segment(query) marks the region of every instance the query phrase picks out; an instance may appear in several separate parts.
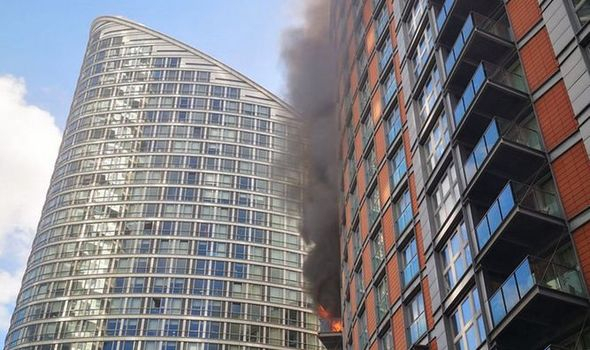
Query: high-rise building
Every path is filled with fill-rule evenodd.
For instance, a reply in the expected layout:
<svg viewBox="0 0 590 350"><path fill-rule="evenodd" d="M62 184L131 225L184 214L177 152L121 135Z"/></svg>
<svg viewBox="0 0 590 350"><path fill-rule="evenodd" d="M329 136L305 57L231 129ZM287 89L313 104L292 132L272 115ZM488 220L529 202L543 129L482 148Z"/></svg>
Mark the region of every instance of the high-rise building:
<svg viewBox="0 0 590 350"><path fill-rule="evenodd" d="M547 349L586 349L590 347L588 283L590 279L590 95L590 2L585 0L358 0L333 2L333 34L339 46L339 118L341 127L342 179L342 290L343 340L345 349L505 349L524 350Z"/></svg>
<svg viewBox="0 0 590 350"><path fill-rule="evenodd" d="M290 108L273 95L239 73L203 53L165 35L128 20L115 17L100 17L94 21L59 155L6 340L6 349L49 350L195 350L317 349L317 320L304 293L301 266L306 251L298 234L300 214L300 171L287 153L288 138L299 126Z"/></svg>

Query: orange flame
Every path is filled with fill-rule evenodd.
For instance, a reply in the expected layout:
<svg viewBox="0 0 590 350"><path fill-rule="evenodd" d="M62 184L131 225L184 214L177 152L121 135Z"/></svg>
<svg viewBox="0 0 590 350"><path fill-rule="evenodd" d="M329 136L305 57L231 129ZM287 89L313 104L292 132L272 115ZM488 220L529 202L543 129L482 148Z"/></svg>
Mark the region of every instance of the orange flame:
<svg viewBox="0 0 590 350"><path fill-rule="evenodd" d="M343 328L343 325L341 320L333 320L331 323L331 330L334 332L342 332Z"/></svg>
<svg viewBox="0 0 590 350"><path fill-rule="evenodd" d="M330 330L333 332L342 332L343 328L343 326L342 321L338 318L336 318L330 314L330 313L326 308L321 305L319 305L317 312L319 317L329 322L330 326Z"/></svg>

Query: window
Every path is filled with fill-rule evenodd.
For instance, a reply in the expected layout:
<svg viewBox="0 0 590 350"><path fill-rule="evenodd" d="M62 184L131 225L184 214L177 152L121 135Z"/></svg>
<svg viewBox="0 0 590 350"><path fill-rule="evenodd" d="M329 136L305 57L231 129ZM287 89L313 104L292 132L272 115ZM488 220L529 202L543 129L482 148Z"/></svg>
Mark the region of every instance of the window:
<svg viewBox="0 0 590 350"><path fill-rule="evenodd" d="M391 328L389 328L382 334L378 337L378 350L393 350L394 348L393 337L392 333Z"/></svg>
<svg viewBox="0 0 590 350"><path fill-rule="evenodd" d="M425 122L432 111L437 100L442 90L442 83L440 75L438 68L434 66L427 81L426 82L418 98L418 104L420 108L419 115L423 123Z"/></svg>
<svg viewBox="0 0 590 350"><path fill-rule="evenodd" d="M395 227L396 233L399 237L410 224L412 220L413 216L411 205L411 200L410 193L408 189L402 195L394 204L394 209Z"/></svg>
<svg viewBox="0 0 590 350"><path fill-rule="evenodd" d="M359 313L357 321L357 330L359 346L357 347L360 349L364 349L367 344L368 340L368 332L367 327L366 314L365 310L364 310Z"/></svg>
<svg viewBox="0 0 590 350"><path fill-rule="evenodd" d="M377 37L381 36L382 32L386 29L389 19L389 14L387 8L387 6L382 6L380 10L376 20L377 28Z"/></svg>
<svg viewBox="0 0 590 350"><path fill-rule="evenodd" d="M387 136L388 140L388 145L392 144L397 138L401 131L402 125L401 116L400 112L399 105L396 105L393 109L389 116L387 120L388 132Z"/></svg>
<svg viewBox="0 0 590 350"><path fill-rule="evenodd" d="M369 100L370 96L370 91L368 90L368 86L367 79L365 79L361 84L359 88L358 94L360 99L360 109L362 112L365 108Z"/></svg>
<svg viewBox="0 0 590 350"><path fill-rule="evenodd" d="M356 299L358 303L362 300L365 290L365 288L363 278L363 272L362 263L357 270L355 272L355 280L356 294L357 298Z"/></svg>
<svg viewBox="0 0 590 350"><path fill-rule="evenodd" d="M395 75L395 71L393 68L389 70L382 83L383 102L386 107L394 96L397 90L397 83Z"/></svg>
<svg viewBox="0 0 590 350"><path fill-rule="evenodd" d="M378 231L376 235L371 239L371 247L372 257L373 271L375 271L383 261L385 257L385 250L383 236L382 231Z"/></svg>
<svg viewBox="0 0 590 350"><path fill-rule="evenodd" d="M393 47L389 38L385 38L384 42L379 48L379 68L380 72L383 72L385 68L386 68L392 57L393 51Z"/></svg>
<svg viewBox="0 0 590 350"><path fill-rule="evenodd" d="M403 287L407 286L419 273L419 262L417 252L417 246L415 236L411 240L403 250L402 254L403 280Z"/></svg>
<svg viewBox="0 0 590 350"><path fill-rule="evenodd" d="M573 0L573 4L577 15L579 19L581 24L584 25L589 22L590 22L590 1L588 0Z"/></svg>
<svg viewBox="0 0 590 350"><path fill-rule="evenodd" d="M454 338L453 342L455 345L454 349L476 350L485 338L485 328L479 300L478 290L476 288L471 291L461 303L455 312L451 315L451 320Z"/></svg>
<svg viewBox="0 0 590 350"><path fill-rule="evenodd" d="M371 180L377 171L377 166L378 164L376 158L375 152L375 148L371 147L370 151L367 154L366 158L364 159L365 169L365 173L366 177L365 181L369 184L371 183Z"/></svg>
<svg viewBox="0 0 590 350"><path fill-rule="evenodd" d="M366 113L365 116L361 126L362 138L362 142L364 148L369 142L371 140L374 129L374 125L371 116L367 114Z"/></svg>
<svg viewBox="0 0 590 350"><path fill-rule="evenodd" d="M404 147L402 146L398 148L389 163L390 164L391 178L391 182L392 188L396 188L400 182L407 171L407 167Z"/></svg>
<svg viewBox="0 0 590 350"><path fill-rule="evenodd" d="M433 206L435 213L435 224L437 228L440 228L450 214L459 199L459 189L456 172L454 164L451 164L437 186L433 195Z"/></svg>
<svg viewBox="0 0 590 350"><path fill-rule="evenodd" d="M465 224L461 223L457 228L454 234L449 239L443 248L442 252L442 256L444 268L444 276L448 292L456 285L458 281L464 274L470 264L471 264L472 258Z"/></svg>
<svg viewBox="0 0 590 350"><path fill-rule="evenodd" d="M412 344L416 343L426 331L426 320L424 310L424 304L422 292L420 291L406 306L406 310L408 327L408 331L409 343Z"/></svg>
<svg viewBox="0 0 590 350"><path fill-rule="evenodd" d="M351 235L351 237L354 259L356 259L356 256L359 254L361 246L361 241L358 226L357 224L352 230Z"/></svg>
<svg viewBox="0 0 590 350"><path fill-rule="evenodd" d="M389 308L389 301L387 279L383 278L375 287L375 296L376 310L377 320L380 321L383 317L387 315Z"/></svg>
<svg viewBox="0 0 590 350"><path fill-rule="evenodd" d="M426 9L427 1L425 0L416 0L411 10L411 11L408 23L408 33L415 34L421 19Z"/></svg>
<svg viewBox="0 0 590 350"><path fill-rule="evenodd" d="M420 75L425 65L430 52L434 45L434 37L430 25L428 24L421 36L420 40L417 45L416 50L412 60L414 67L414 73L417 79Z"/></svg>
<svg viewBox="0 0 590 350"><path fill-rule="evenodd" d="M370 227L372 227L379 217L381 206L379 196L379 192L376 185L373 189L367 196L366 204L367 204L368 219Z"/></svg>
<svg viewBox="0 0 590 350"><path fill-rule="evenodd" d="M447 117L444 113L440 115L438 120L429 135L425 145L425 155L428 171L431 172L436 166L450 141L450 131L448 125Z"/></svg>

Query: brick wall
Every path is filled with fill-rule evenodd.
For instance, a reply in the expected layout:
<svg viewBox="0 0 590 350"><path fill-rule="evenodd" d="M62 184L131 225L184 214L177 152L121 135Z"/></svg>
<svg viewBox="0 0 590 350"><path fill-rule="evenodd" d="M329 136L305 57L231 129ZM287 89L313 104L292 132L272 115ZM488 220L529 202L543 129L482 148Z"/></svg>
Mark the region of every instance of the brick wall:
<svg viewBox="0 0 590 350"><path fill-rule="evenodd" d="M564 83L561 81L552 87L542 96L535 102L535 107L537 114L544 141L548 151L552 150L577 130L578 126L570 103Z"/></svg>
<svg viewBox="0 0 590 350"><path fill-rule="evenodd" d="M590 160L584 146L583 142L580 141L553 162L553 168L559 194L560 194L567 218L571 219L584 210L590 208Z"/></svg>
<svg viewBox="0 0 590 350"><path fill-rule="evenodd" d="M559 66L555 56L551 42L546 28L543 28L528 41L521 50L521 55L523 67L531 90L533 92L543 85L542 84L559 70Z"/></svg>
<svg viewBox="0 0 590 350"><path fill-rule="evenodd" d="M521 39L541 18L542 14L537 0L509 0L506 5L507 11L509 15L513 30L517 40Z"/></svg>

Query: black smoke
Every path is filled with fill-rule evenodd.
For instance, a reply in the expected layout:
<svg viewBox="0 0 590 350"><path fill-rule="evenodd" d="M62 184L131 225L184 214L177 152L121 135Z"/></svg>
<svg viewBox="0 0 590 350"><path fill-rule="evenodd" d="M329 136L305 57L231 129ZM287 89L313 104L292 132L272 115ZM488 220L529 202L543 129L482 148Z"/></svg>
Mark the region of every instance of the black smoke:
<svg viewBox="0 0 590 350"><path fill-rule="evenodd" d="M316 303L323 306L335 317L340 317L340 259L339 236L338 199L339 170L338 145L339 140L336 107L337 77L336 68L336 53L330 37L330 0L308 0L306 3L304 24L300 27L291 29L284 33L282 49L282 56L286 64L288 96L289 101L301 118L303 126L300 137L306 142L300 159L305 169L303 184L303 205L302 236L306 242L314 245L304 264L304 273L306 280L310 286L309 291Z"/></svg>

